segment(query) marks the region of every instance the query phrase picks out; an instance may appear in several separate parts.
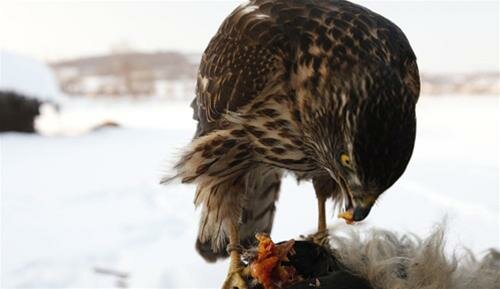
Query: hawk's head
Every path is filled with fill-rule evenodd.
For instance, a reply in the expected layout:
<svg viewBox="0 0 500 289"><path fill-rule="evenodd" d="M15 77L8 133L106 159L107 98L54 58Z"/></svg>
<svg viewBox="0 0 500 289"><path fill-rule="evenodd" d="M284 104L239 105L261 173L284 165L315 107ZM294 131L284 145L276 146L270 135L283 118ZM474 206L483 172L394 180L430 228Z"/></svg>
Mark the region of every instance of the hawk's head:
<svg viewBox="0 0 500 289"><path fill-rule="evenodd" d="M318 165L328 171L342 189L346 210L352 212L354 221L363 220L368 214L376 199L402 175L412 155L416 135L415 97L408 89L399 74L386 67L377 67L377 69L353 69L351 74L344 77L345 81L335 81L336 85L324 90L321 97L323 108L319 109L320 113L311 116L308 132L312 141L312 149L315 153Z"/></svg>

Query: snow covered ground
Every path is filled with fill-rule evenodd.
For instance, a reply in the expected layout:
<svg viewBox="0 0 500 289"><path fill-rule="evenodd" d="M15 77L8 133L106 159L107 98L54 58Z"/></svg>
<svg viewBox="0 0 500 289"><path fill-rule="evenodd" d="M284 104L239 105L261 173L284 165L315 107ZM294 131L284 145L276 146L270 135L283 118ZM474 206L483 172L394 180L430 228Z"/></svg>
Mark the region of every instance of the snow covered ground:
<svg viewBox="0 0 500 289"><path fill-rule="evenodd" d="M0 135L1 197L1 288L108 288L112 287L171 288L175 287L208 288L218 287L226 274L227 262L207 264L193 251L198 218L192 204L194 187L177 185L159 186L158 180L183 145L188 143L195 129L188 104L175 104L152 101L92 102L81 100L63 102L63 115L42 118L39 123L47 136L15 134ZM380 227L425 236L446 217L448 221L448 251L452 252L466 246L478 254L491 247L500 248L499 222L499 106L497 97L423 97L418 106L418 135L414 155L406 173L379 201L366 222L356 226L361 228ZM312 186L308 183L296 184L295 180L288 178L284 182L272 236L276 240L288 239L314 230L316 217L316 205ZM102 120L114 120L124 124L122 128L83 133ZM115 270L128 276L122 277L99 273L95 270ZM342 223L331 214L330 224Z"/></svg>

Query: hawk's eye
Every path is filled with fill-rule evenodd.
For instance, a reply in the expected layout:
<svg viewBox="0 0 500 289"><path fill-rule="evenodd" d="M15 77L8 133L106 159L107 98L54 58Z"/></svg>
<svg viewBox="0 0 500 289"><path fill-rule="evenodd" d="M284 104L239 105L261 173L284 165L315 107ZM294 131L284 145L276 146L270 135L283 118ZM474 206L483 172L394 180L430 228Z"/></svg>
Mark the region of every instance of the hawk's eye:
<svg viewBox="0 0 500 289"><path fill-rule="evenodd" d="M340 162L343 166L348 168L352 168L352 167L351 163L350 158L346 153L342 153L340 156Z"/></svg>

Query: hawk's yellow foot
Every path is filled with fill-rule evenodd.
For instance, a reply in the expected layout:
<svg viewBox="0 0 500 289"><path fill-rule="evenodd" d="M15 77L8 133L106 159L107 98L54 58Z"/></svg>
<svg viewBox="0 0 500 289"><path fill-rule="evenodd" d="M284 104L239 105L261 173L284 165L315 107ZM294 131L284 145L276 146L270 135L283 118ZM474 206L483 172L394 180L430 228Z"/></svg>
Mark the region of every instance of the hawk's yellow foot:
<svg viewBox="0 0 500 289"><path fill-rule="evenodd" d="M311 241L319 245L324 247L329 248L328 229L327 231L326 218L325 203L326 199L322 196L320 191L316 190L318 205L318 228L316 233L305 236L301 236L307 241Z"/></svg>
<svg viewBox="0 0 500 289"><path fill-rule="evenodd" d="M222 286L222 289L231 289L235 288L242 289L248 289L247 283L246 282L244 278L244 272L243 267L239 266L236 268L230 268L230 271L227 276Z"/></svg>
<svg viewBox="0 0 500 289"><path fill-rule="evenodd" d="M229 252L230 259L230 263L227 277L222 286L222 289L231 289L235 288L240 289L249 289L243 276L248 276L248 269L242 266L241 259L241 247L239 239L239 230L237 225L233 222L230 226L229 239L230 241L227 247L227 251Z"/></svg>
<svg viewBox="0 0 500 289"><path fill-rule="evenodd" d="M316 233L305 236L301 236L304 240L313 242L316 244L326 248L330 248L329 245L329 237L328 230L323 230L316 232Z"/></svg>

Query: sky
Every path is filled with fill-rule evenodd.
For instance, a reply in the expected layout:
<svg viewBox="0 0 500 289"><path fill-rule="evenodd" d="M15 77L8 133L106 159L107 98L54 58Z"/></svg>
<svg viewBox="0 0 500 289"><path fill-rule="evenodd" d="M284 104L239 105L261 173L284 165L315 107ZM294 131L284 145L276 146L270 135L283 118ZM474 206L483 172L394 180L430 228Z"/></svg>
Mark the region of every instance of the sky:
<svg viewBox="0 0 500 289"><path fill-rule="evenodd" d="M202 52L222 21L242 1L24 1L0 0L0 48L30 56L47 61L54 61L98 54L105 54L112 50L126 47L138 50L153 51L175 50L196 53ZM498 1L354 1L382 15L396 23L406 34L417 56L420 70L429 73L495 71L500 71L499 20L500 10Z"/></svg>

